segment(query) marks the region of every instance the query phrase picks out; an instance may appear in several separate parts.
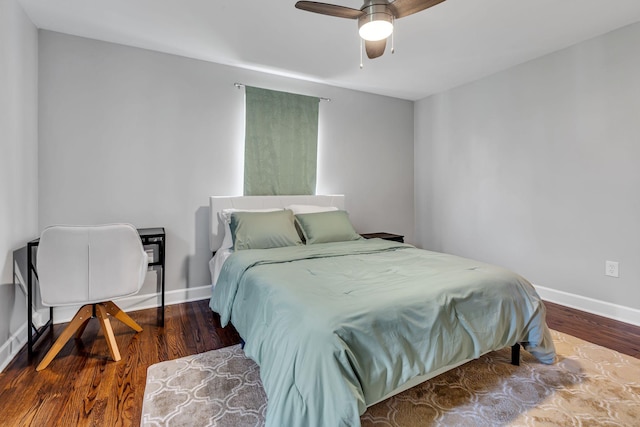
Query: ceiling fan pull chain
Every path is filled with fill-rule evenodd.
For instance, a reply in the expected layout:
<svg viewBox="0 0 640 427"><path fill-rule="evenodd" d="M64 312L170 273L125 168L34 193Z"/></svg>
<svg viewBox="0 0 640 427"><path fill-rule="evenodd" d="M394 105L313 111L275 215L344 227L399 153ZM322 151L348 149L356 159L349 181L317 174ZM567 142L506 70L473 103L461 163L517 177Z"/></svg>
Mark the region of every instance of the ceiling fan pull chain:
<svg viewBox="0 0 640 427"><path fill-rule="evenodd" d="M363 40L364 39L360 38L360 69L363 69Z"/></svg>
<svg viewBox="0 0 640 427"><path fill-rule="evenodd" d="M394 37L396 28L395 17L394 15L392 18L393 30L391 34L391 53L393 54L395 53L394 42Z"/></svg>

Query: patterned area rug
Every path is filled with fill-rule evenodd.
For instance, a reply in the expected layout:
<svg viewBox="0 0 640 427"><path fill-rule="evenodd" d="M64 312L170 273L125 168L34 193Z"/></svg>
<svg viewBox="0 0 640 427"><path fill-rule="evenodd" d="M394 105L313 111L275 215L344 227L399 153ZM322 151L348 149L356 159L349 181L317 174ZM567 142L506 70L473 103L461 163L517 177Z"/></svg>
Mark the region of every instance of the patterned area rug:
<svg viewBox="0 0 640 427"><path fill-rule="evenodd" d="M521 366L510 365L510 348L490 353L367 409L361 418L362 425L375 427L452 426L640 426L640 360L552 330L558 354L557 363L549 366L538 363L531 355L523 350ZM142 415L142 426L214 426L218 427L263 426L266 409L266 397L261 384L257 365L245 356L238 345L149 366Z"/></svg>

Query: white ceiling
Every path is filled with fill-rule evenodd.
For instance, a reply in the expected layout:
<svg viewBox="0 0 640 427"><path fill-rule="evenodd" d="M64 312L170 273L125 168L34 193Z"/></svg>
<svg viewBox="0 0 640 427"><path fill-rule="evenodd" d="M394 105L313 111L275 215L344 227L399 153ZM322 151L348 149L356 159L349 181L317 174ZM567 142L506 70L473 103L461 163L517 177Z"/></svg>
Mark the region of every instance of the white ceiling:
<svg viewBox="0 0 640 427"><path fill-rule="evenodd" d="M414 100L457 86L640 20L640 0L448 0L432 8L396 21L395 54L390 54L390 46L382 57L372 60L364 58L364 69L359 68L359 40L356 21L305 12L294 8L294 0L19 0L37 28L44 29L230 65L284 75L373 93ZM335 0L335 4L359 9L363 0Z"/></svg>

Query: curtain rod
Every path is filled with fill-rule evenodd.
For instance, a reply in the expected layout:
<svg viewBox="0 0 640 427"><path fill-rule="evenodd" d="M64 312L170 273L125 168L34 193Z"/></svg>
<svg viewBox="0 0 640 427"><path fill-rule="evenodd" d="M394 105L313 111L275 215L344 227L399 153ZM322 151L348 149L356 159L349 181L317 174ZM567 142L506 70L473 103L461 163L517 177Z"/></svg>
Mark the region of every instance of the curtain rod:
<svg viewBox="0 0 640 427"><path fill-rule="evenodd" d="M234 86L239 89L246 86L245 84L240 83L236 82L235 84L234 82ZM323 101L331 102L331 98L321 97L319 97L317 98Z"/></svg>

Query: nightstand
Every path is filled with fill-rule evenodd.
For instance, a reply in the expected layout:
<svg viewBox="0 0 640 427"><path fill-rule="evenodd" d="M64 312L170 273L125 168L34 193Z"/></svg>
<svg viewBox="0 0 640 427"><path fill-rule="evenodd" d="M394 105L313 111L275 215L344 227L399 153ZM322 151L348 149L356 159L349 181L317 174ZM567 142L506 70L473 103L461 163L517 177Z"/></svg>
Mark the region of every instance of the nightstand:
<svg viewBox="0 0 640 427"><path fill-rule="evenodd" d="M369 233L359 234L363 237L367 239L376 238L380 238L382 239L404 243L404 236L391 233L381 232L378 232L374 233Z"/></svg>

